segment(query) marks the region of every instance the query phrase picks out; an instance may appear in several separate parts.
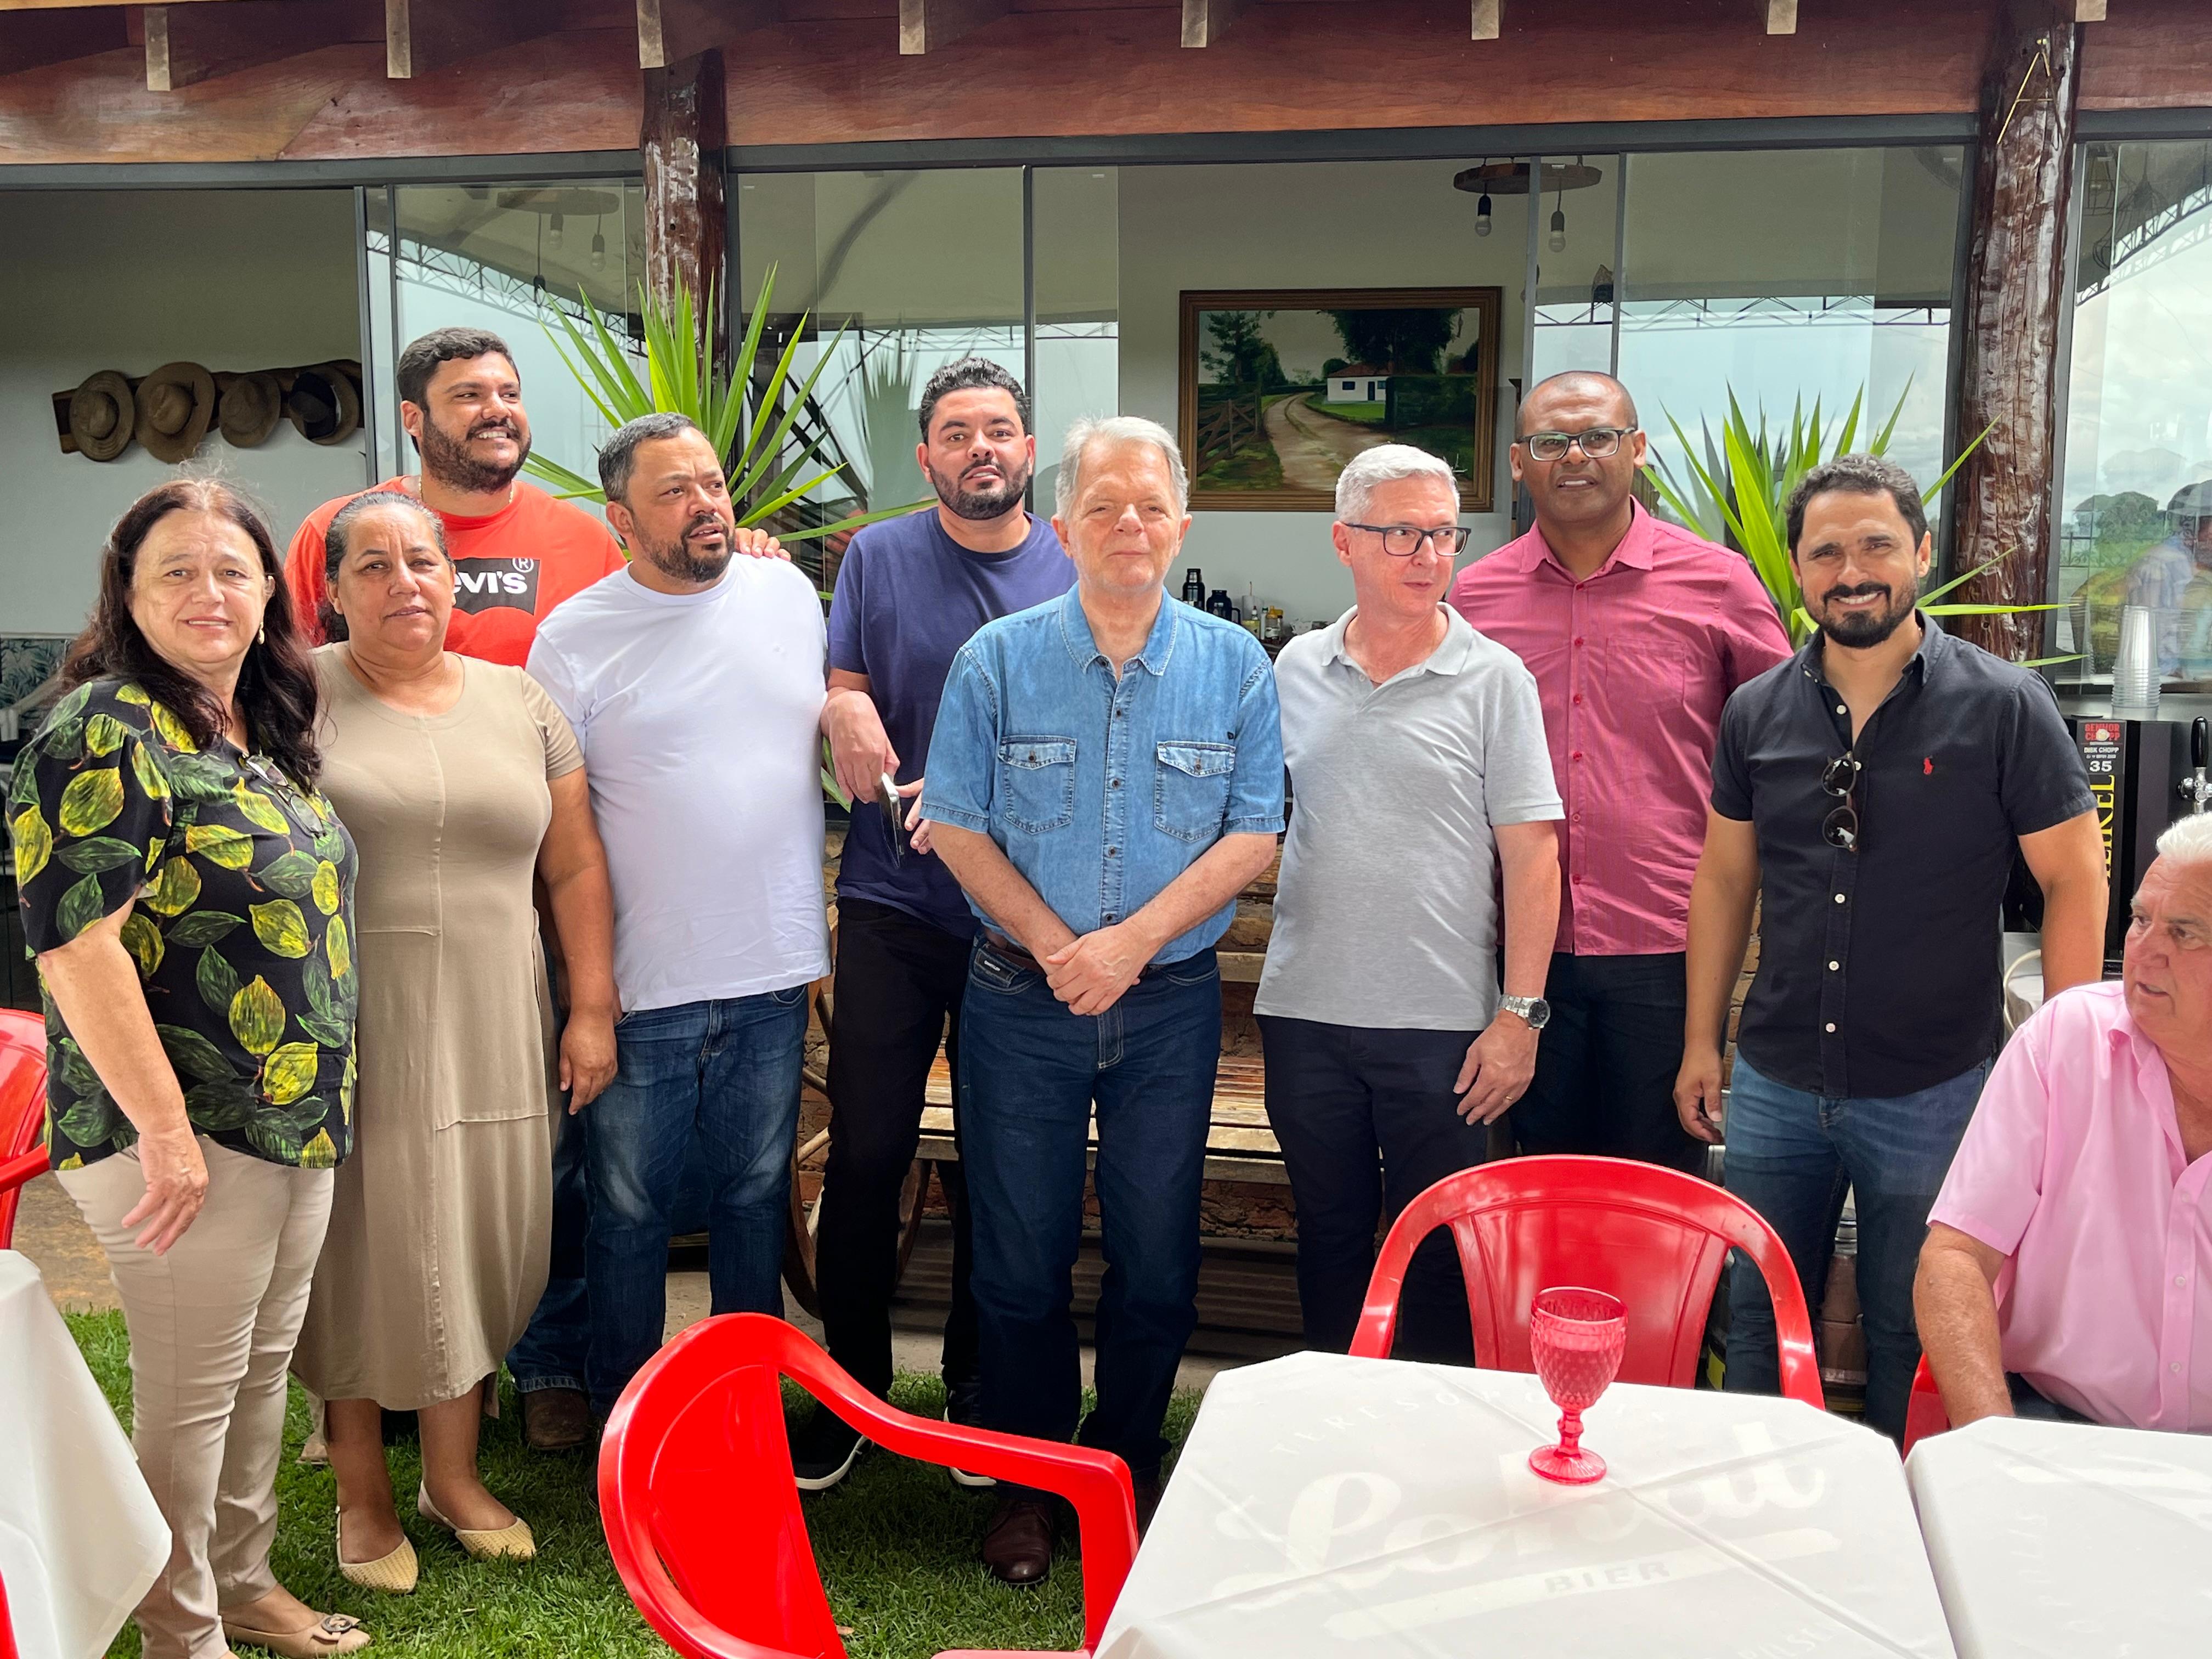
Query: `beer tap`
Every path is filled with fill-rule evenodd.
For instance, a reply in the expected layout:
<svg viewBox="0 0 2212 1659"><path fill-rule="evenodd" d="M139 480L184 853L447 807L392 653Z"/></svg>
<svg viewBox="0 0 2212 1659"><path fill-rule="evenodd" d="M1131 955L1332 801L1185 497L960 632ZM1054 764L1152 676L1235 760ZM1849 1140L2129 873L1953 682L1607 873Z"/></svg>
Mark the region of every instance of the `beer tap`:
<svg viewBox="0 0 2212 1659"><path fill-rule="evenodd" d="M2212 728L2205 717L2200 716L2192 720L2191 738L2191 775L2179 784L2178 792L2182 799L2190 803L2191 813L2203 816L2212 799L2212 775L2208 775L2208 766L2212 764Z"/></svg>

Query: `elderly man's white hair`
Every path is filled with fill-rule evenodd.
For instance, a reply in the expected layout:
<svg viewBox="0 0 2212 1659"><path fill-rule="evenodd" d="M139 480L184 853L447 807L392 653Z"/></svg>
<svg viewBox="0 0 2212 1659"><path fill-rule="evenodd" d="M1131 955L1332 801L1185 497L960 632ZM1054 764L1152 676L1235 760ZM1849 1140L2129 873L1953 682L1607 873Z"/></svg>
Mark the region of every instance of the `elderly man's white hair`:
<svg viewBox="0 0 2212 1659"><path fill-rule="evenodd" d="M1175 436L1158 422L1138 416L1080 417L1066 432L1054 489L1056 514L1066 519L1079 494L1081 468L1085 456L1095 447L1146 443L1158 448L1166 461L1179 514L1187 508L1188 490L1187 471Z"/></svg>
<svg viewBox="0 0 2212 1659"><path fill-rule="evenodd" d="M2160 835L2155 847L2159 859L2183 867L2212 864L2212 815L2192 815L2179 819Z"/></svg>
<svg viewBox="0 0 2212 1659"><path fill-rule="evenodd" d="M1400 444L1385 444L1364 450L1353 457L1339 475L1335 488L1335 519L1343 523L1366 520L1373 491L1380 484L1419 477L1433 476L1451 487L1456 495L1457 482L1447 462L1415 447Z"/></svg>

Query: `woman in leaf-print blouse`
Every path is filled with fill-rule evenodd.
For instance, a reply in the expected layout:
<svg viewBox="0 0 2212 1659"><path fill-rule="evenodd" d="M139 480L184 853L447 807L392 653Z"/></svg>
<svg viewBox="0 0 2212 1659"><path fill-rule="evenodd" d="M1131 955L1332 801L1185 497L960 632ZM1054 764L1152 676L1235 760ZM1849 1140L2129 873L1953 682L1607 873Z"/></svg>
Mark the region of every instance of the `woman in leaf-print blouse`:
<svg viewBox="0 0 2212 1659"><path fill-rule="evenodd" d="M185 480L156 489L123 515L105 549L96 611L65 664L66 695L16 761L8 804L24 922L46 994L49 1045L48 1146L55 1170L107 1255L131 1334L136 1443L145 1478L173 1534L170 1559L137 1610L147 1659L189 1659L241 1642L301 1656L349 1653L368 1641L355 1620L310 1609L278 1585L269 1566L288 1367L330 1212L333 1170L349 1151L356 980L350 939L356 851L316 783L316 682L296 631L272 539L260 516L224 485Z"/></svg>

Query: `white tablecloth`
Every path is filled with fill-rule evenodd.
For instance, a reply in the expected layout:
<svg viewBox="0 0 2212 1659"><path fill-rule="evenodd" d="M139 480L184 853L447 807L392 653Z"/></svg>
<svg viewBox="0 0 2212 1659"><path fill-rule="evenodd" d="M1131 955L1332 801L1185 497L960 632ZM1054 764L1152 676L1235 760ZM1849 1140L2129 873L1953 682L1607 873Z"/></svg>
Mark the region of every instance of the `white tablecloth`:
<svg viewBox="0 0 2212 1659"><path fill-rule="evenodd" d="M0 1580L5 1586L15 1640L23 1659L100 1659L169 1554L170 1534L140 1474L131 1448L50 1300L36 1267L19 1252L0 1249L0 1430L8 1443L0 1457Z"/></svg>
<svg viewBox="0 0 2212 1659"><path fill-rule="evenodd" d="M1607 1459L1610 1474L1594 1487L1555 1486L1528 1470L1528 1451L1550 1438L1558 1416L1534 1376L1302 1353L1221 1375L1213 1382L1106 1633L1100 1659L1480 1655L1705 1659L1723 1656L1951 1656L1953 1650L1893 1445L1865 1429L1789 1401L1616 1384L1588 1415L1585 1443Z"/></svg>
<svg viewBox="0 0 2212 1659"><path fill-rule="evenodd" d="M1961 1659L2166 1659L2212 1653L2212 1437L2003 1419L1988 1419L1917 1443L1906 1466L1930 1559Z"/></svg>

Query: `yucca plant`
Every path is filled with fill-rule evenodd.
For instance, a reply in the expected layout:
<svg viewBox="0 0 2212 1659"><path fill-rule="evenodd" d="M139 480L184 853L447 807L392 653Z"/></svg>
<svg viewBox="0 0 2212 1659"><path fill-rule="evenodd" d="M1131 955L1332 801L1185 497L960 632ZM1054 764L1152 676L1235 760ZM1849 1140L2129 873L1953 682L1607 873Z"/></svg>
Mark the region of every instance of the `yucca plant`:
<svg viewBox="0 0 2212 1659"><path fill-rule="evenodd" d="M721 456L738 526L757 526L800 501L843 469L821 464L822 439L793 441L793 429L850 324L840 326L802 381L793 382L793 368L807 319L801 315L764 386L755 386L755 369L776 273L773 265L764 274L750 319L726 369L715 365L689 286L678 282L671 306L657 305L641 283L638 299L645 333L646 373L643 379L597 307L579 290L591 331L588 336L566 312L555 312L560 331L546 327L547 337L584 393L611 428L650 413L679 413L693 420ZM551 485L561 498L604 503L605 495L594 478L542 454L532 453L526 471ZM784 543L817 539L914 511L924 503L916 501L775 532ZM825 765L824 787L842 805L846 799ZM705 300L710 315L715 297L710 283Z"/></svg>
<svg viewBox="0 0 2212 1659"><path fill-rule="evenodd" d="M1796 645L1814 631L1791 562L1787 538L1787 501L1808 472L1827 459L1853 452L1862 421L1865 392L1857 392L1839 428L1832 427L1817 398L1808 412L1797 399L1787 428L1771 431L1763 406L1754 428L1730 389L1729 414L1717 441L1710 427L1701 422L1701 445L1694 447L1671 412L1667 417L1685 456L1687 477L1678 479L1663 457L1645 468L1662 499L1686 526L1710 540L1730 544L1744 554L1765 588ZM2013 556L2008 551L1922 595L1919 609L1938 617L2056 609L2050 605L2010 605L1959 602L1931 603ZM1867 444L1868 453L1886 453L1911 389L1910 381L1884 423ZM1984 428L1931 485L1923 486L1923 499L1933 500L1989 434Z"/></svg>

